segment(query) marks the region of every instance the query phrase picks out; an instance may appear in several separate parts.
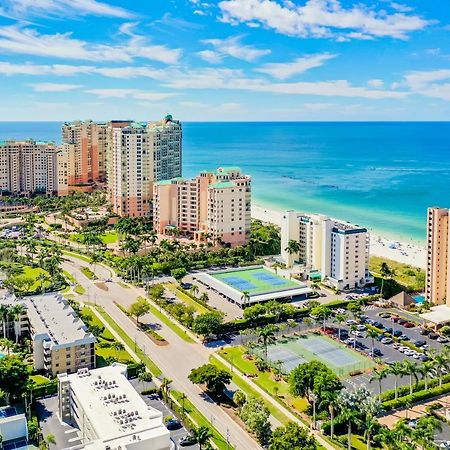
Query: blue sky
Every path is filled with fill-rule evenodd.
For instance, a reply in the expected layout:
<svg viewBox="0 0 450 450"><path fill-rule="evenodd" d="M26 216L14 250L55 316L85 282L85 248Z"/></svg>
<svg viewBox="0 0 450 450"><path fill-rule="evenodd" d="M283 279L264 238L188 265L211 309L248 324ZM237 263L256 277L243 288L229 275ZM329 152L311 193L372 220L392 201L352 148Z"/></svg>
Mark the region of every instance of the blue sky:
<svg viewBox="0 0 450 450"><path fill-rule="evenodd" d="M152 120L168 112L185 121L217 120L450 120L450 0L223 0L219 1L179 0L0 0L0 120L51 120L133 118L140 120Z"/></svg>

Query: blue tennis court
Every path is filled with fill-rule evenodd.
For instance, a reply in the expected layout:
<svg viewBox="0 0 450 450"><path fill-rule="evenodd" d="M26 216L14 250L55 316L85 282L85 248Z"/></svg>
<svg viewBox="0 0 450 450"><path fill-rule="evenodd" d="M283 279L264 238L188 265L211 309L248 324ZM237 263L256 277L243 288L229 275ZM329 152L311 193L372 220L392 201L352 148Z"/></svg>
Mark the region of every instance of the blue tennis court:
<svg viewBox="0 0 450 450"><path fill-rule="evenodd" d="M256 288L256 286L250 282L244 279L238 277L232 276L228 277L224 277L223 280L230 285L241 291L248 291Z"/></svg>

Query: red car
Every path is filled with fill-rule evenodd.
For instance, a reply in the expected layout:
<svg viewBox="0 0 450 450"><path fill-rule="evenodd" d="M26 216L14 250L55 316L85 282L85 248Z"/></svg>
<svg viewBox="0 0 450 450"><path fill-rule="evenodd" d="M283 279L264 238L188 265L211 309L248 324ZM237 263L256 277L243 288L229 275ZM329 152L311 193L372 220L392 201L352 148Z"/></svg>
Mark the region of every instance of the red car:
<svg viewBox="0 0 450 450"><path fill-rule="evenodd" d="M400 319L400 317L396 316L392 316L391 318L394 323L397 323Z"/></svg>
<svg viewBox="0 0 450 450"><path fill-rule="evenodd" d="M406 328L411 328L415 327L415 324L414 324L410 322L406 322L406 323L402 325Z"/></svg>
<svg viewBox="0 0 450 450"><path fill-rule="evenodd" d="M398 322L399 325L403 325L408 322L407 320L403 319L399 319Z"/></svg>

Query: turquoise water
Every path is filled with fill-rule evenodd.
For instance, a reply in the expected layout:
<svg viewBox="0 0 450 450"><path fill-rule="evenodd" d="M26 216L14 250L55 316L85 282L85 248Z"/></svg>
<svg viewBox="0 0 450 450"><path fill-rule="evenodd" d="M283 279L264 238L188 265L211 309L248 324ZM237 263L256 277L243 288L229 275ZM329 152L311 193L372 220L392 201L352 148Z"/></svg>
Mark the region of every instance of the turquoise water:
<svg viewBox="0 0 450 450"><path fill-rule="evenodd" d="M421 295L417 296L414 297L415 302L419 304L423 304L425 301L425 296Z"/></svg>
<svg viewBox="0 0 450 450"><path fill-rule="evenodd" d="M295 209L308 212L319 212L354 222L373 230L398 239L420 241L425 241L426 208L433 205L450 206L450 122L440 123L184 123L184 175L189 177L201 170L215 168L222 165L238 165L253 176L253 194L255 203L278 209ZM11 137L59 140L59 122L29 123L1 122L0 127L0 139Z"/></svg>

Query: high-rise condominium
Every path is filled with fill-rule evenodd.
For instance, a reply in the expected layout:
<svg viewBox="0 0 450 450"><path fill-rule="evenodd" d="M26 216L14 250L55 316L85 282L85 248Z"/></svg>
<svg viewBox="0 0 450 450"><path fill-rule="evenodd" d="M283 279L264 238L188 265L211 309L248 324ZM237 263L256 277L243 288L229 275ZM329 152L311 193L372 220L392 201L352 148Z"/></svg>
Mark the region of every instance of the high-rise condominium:
<svg viewBox="0 0 450 450"><path fill-rule="evenodd" d="M148 215L151 210L153 191L153 182L181 176L182 143L182 128L180 122L173 120L171 115L167 115L163 120L151 123L133 122L109 127L109 139L107 155L107 183L114 212L122 216L136 217Z"/></svg>
<svg viewBox="0 0 450 450"><path fill-rule="evenodd" d="M449 237L450 229L450 220L449 209L444 208L433 207L428 209L427 220L427 259L426 282L426 300L431 303L436 304L445 304L450 305L450 271L448 270L450 246L450 241Z"/></svg>
<svg viewBox="0 0 450 450"><path fill-rule="evenodd" d="M181 234L193 237L200 241L207 233L211 239L228 243L232 245L241 245L247 242L250 234L251 184L251 177L243 174L239 168L231 167L225 167L213 172L203 172L192 180L186 180L179 178L157 182L154 186L154 228L158 233L167 234L176 228Z"/></svg>
<svg viewBox="0 0 450 450"><path fill-rule="evenodd" d="M64 123L62 127L62 144L68 155L69 171L68 182L70 190L82 190L87 187L90 183L105 181L106 173L106 160L107 130L108 124L104 123L98 123L91 121L76 121Z"/></svg>
<svg viewBox="0 0 450 450"><path fill-rule="evenodd" d="M59 150L53 142L44 142L29 140L25 141L4 141L0 142L0 191L10 193L16 195L22 194L29 195L36 193L51 195L67 195L67 155Z"/></svg>
<svg viewBox="0 0 450 450"><path fill-rule="evenodd" d="M338 289L361 287L374 281L369 271L369 235L367 229L347 223L340 222L325 216L301 214L293 211L289 211L284 214L281 229L281 254L289 268L296 261L304 266L311 279L315 278L325 280L329 284ZM297 253L289 249L289 241L296 241L299 245Z"/></svg>

